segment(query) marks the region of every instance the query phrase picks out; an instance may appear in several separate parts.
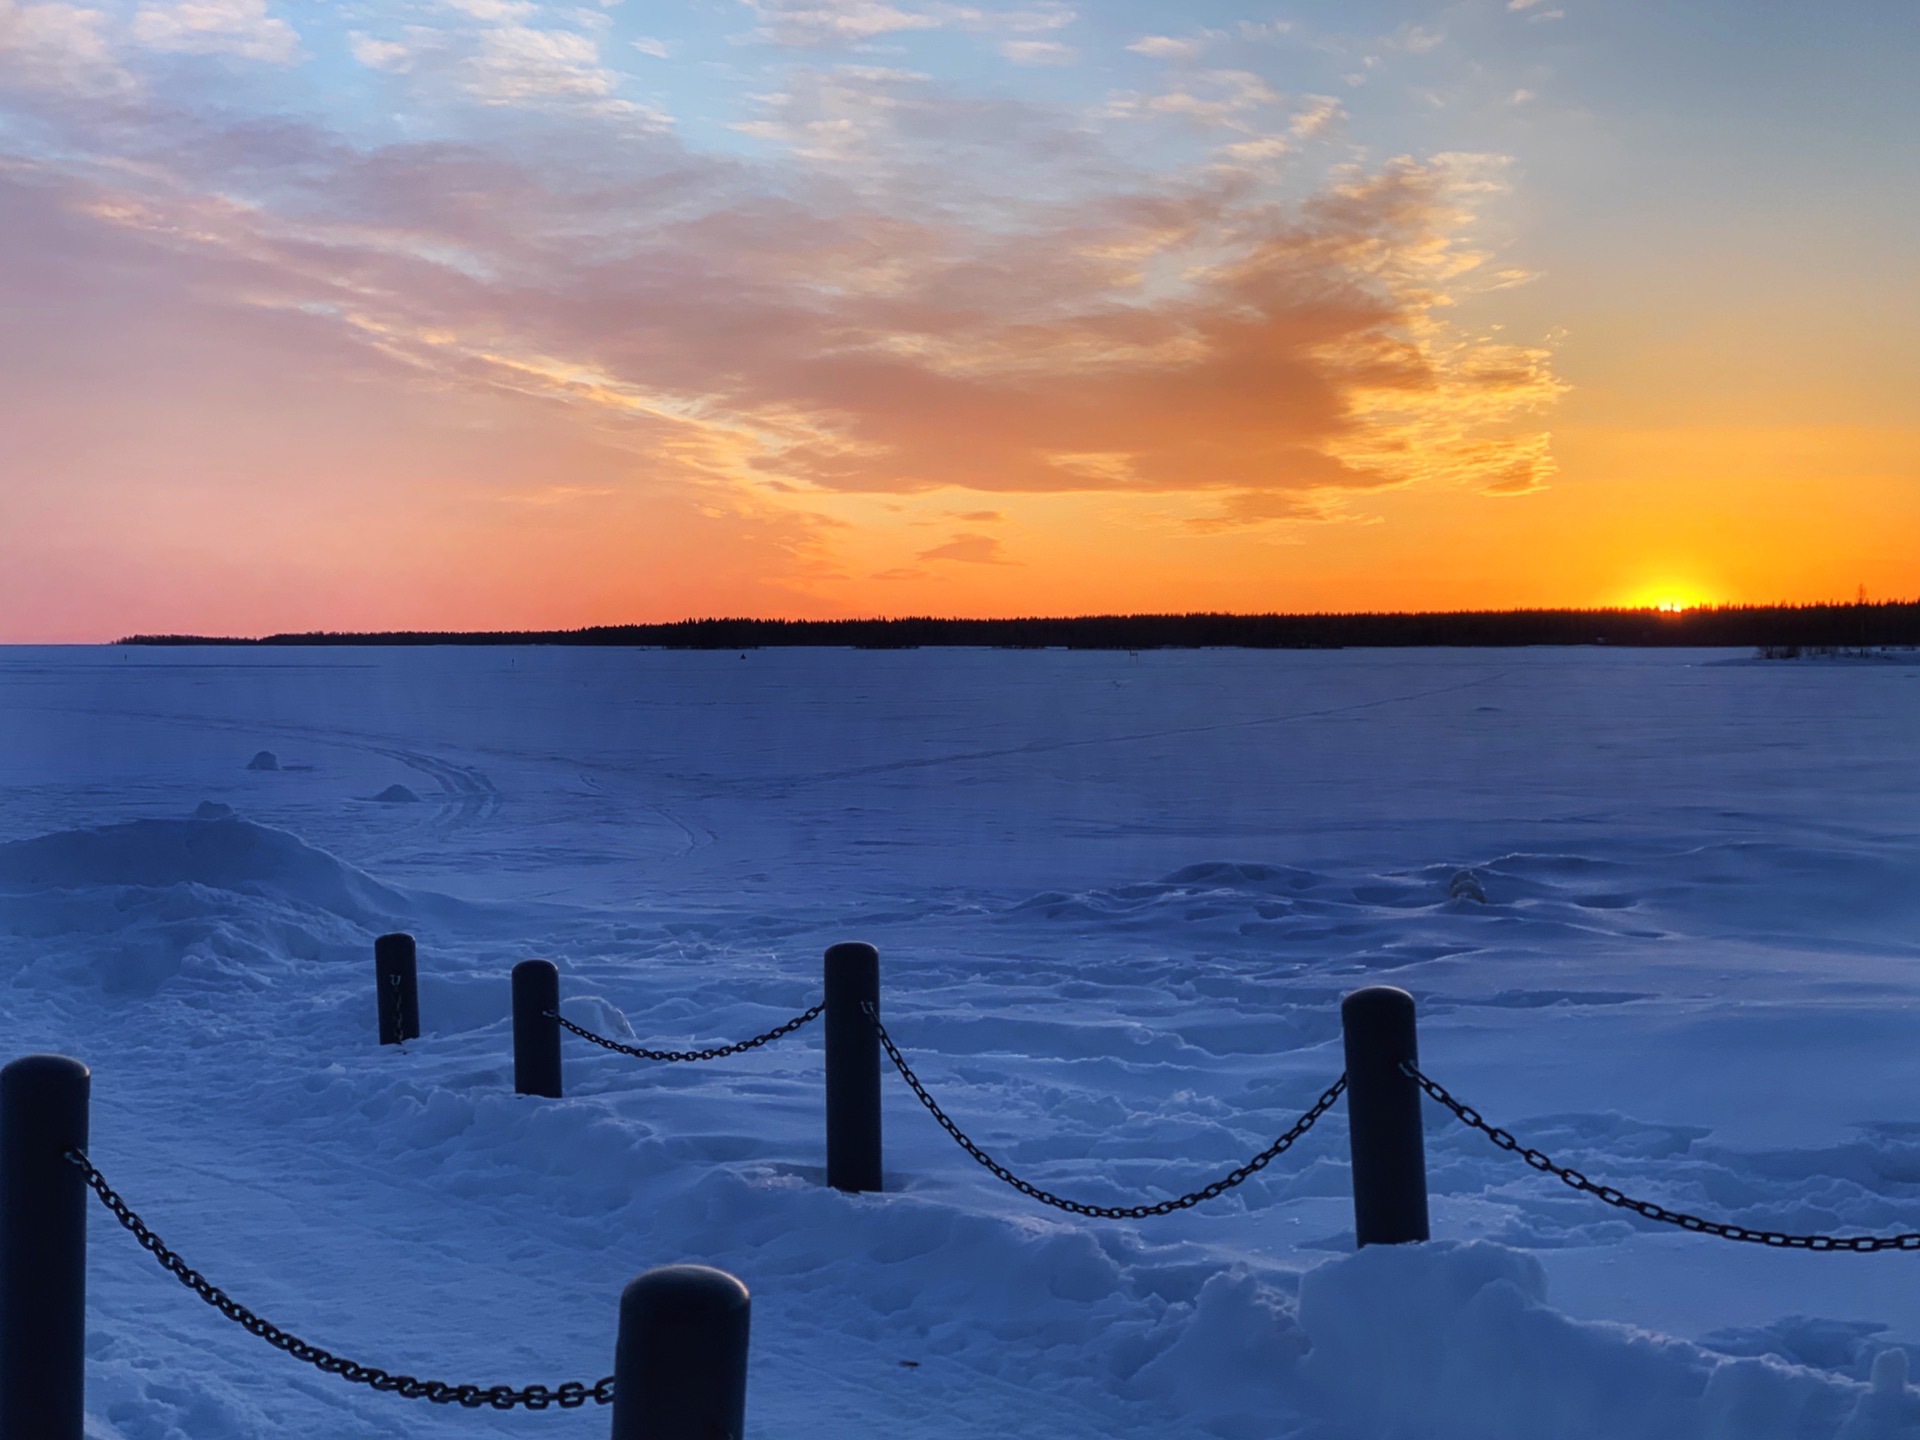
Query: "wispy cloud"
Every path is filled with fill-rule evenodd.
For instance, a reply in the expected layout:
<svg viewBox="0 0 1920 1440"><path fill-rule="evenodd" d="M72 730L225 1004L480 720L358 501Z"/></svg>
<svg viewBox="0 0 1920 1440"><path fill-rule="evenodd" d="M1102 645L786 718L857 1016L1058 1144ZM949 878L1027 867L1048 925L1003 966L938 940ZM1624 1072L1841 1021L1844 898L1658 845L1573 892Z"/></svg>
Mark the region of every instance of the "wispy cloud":
<svg viewBox="0 0 1920 1440"><path fill-rule="evenodd" d="M577 474L537 460L508 475L502 452L442 483L559 527L619 515L642 494L758 554L756 585L847 571L845 505L890 496L977 528L1004 517L991 496L1169 497L1217 527L1310 523L1340 514L1337 497L1419 482L1512 493L1542 484L1553 465L1540 419L1560 390L1547 354L1458 326L1459 302L1517 280L1472 239L1474 218L1507 183L1498 163L1455 155L1360 165L1334 140L1343 111L1330 97L1283 92L1260 70L1191 64L1222 35L1132 47L1172 62L1164 87L1085 108L944 81L891 55L783 58L729 146L702 150L681 137L623 69L655 53L571 14L497 0L438 5L436 22L342 33L341 43L411 117L386 136L156 88L129 125L126 95L166 79L141 56L190 52L286 66L304 55L302 39L261 0L151 2L120 23L92 10L0 0L1 57L41 57L58 87L33 113L49 142L5 161L45 224L15 240L79 286L69 255L89 253L167 303L164 333L196 336L248 374L287 370L275 404L346 405L345 395L409 396L422 414L447 415L449 453L470 454L491 423L578 446ZM761 2L753 8L762 41L794 52L949 29L990 63L1065 59L1084 49L1071 9ZM863 575L905 561L1009 564L993 536L970 527L929 550L863 555ZM69 329L109 346L109 320L81 307ZM220 436L217 407L187 397L180 405ZM19 355L0 358L0 389L27 374Z"/></svg>
<svg viewBox="0 0 1920 1440"><path fill-rule="evenodd" d="M1053 41L1007 40L1000 43L1000 52L1018 65L1069 65L1075 63L1079 54L1073 47Z"/></svg>
<svg viewBox="0 0 1920 1440"><path fill-rule="evenodd" d="M538 30L516 24L493 27L482 34L479 50L469 61L469 91L490 104L561 99L603 99L613 95L617 87L616 75L602 63L598 42L588 35L566 30Z"/></svg>
<svg viewBox="0 0 1920 1440"><path fill-rule="evenodd" d="M0 0L0 73L10 85L32 90L95 96L131 89L133 81L111 55L105 32L106 16L101 10L61 3L20 4L15 0Z"/></svg>
<svg viewBox="0 0 1920 1440"><path fill-rule="evenodd" d="M946 20L941 15L899 8L885 0L750 0L760 24L749 37L774 44L808 49L835 42L861 41L896 33L940 28Z"/></svg>
<svg viewBox="0 0 1920 1440"><path fill-rule="evenodd" d="M413 53L407 44L397 41L377 39L362 32L352 32L349 37L349 49L355 60L370 69L404 73L412 67Z"/></svg>
<svg viewBox="0 0 1920 1440"><path fill-rule="evenodd" d="M1161 35L1143 36L1125 47L1131 52L1157 59L1185 62L1195 61L1203 54L1212 41L1222 37L1221 32L1207 31L1199 34L1180 37Z"/></svg>
<svg viewBox="0 0 1920 1440"><path fill-rule="evenodd" d="M1102 112L1104 119L1176 119L1203 126L1248 130L1255 127L1255 115L1280 105L1284 98L1256 73L1240 70L1211 70L1183 73L1168 89L1155 94L1121 92L1110 97Z"/></svg>
<svg viewBox="0 0 1920 1440"><path fill-rule="evenodd" d="M917 558L924 560L947 561L972 564L988 564L1001 565L1013 563L1005 557L1003 544L995 537L977 533L963 533L955 535L944 544L919 552Z"/></svg>
<svg viewBox="0 0 1920 1440"><path fill-rule="evenodd" d="M131 26L133 36L144 45L158 51L193 54L224 54L282 66L295 63L303 55L299 37L287 21L269 13L264 0L178 0L171 4L148 4L135 11Z"/></svg>

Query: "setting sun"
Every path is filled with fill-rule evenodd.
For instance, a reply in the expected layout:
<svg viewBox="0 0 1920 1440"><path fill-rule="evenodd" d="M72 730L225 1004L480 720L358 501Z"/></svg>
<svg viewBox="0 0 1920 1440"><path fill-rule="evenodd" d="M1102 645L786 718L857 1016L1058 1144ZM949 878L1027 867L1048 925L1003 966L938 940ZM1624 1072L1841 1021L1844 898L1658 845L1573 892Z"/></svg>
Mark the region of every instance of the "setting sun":
<svg viewBox="0 0 1920 1440"><path fill-rule="evenodd" d="M1656 610L1669 613L1679 613L1716 603L1694 586L1675 582L1664 582L1643 586L1631 592L1621 603L1627 608Z"/></svg>

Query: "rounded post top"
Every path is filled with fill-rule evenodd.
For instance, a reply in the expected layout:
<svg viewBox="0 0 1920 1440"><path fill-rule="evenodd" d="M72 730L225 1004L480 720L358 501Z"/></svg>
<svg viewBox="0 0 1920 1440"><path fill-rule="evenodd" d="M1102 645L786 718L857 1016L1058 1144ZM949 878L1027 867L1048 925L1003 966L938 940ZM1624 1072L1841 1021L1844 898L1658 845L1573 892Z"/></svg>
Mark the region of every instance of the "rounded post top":
<svg viewBox="0 0 1920 1440"><path fill-rule="evenodd" d="M515 964L512 971L516 975L543 975L549 972L557 975L557 966L550 960L536 958L524 960Z"/></svg>
<svg viewBox="0 0 1920 1440"><path fill-rule="evenodd" d="M823 971L829 993L844 992L877 995L879 969L879 957L877 949L868 943L846 942L831 946L825 951Z"/></svg>
<svg viewBox="0 0 1920 1440"><path fill-rule="evenodd" d="M1376 985L1355 990L1343 997L1341 1005L1343 1020L1410 1017L1416 1009L1414 997L1405 990L1394 986Z"/></svg>
<svg viewBox="0 0 1920 1440"><path fill-rule="evenodd" d="M705 1265L685 1263L658 1267L647 1271L628 1283L622 1294L622 1311L635 1304L651 1309L657 1306L693 1307L711 1314L724 1314L747 1308L751 1296L745 1284L730 1273Z"/></svg>
<svg viewBox="0 0 1920 1440"><path fill-rule="evenodd" d="M20 1057L0 1068L0 1081L9 1084L87 1084L90 1080L90 1068L78 1059L58 1054L42 1053Z"/></svg>
<svg viewBox="0 0 1920 1440"><path fill-rule="evenodd" d="M1341 1007L1343 1039L1350 1088L1354 1095L1367 1090L1377 1081L1396 1087L1412 1085L1412 1081L1400 1073L1400 1064L1417 1061L1418 1047L1416 1002L1407 991L1391 986L1368 986L1344 996Z"/></svg>

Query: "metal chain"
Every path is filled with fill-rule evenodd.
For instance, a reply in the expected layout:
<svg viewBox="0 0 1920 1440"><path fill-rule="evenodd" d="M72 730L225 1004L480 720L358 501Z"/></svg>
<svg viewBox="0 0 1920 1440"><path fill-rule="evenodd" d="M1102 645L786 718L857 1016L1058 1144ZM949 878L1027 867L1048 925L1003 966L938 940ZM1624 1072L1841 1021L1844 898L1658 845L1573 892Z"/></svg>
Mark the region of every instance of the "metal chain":
<svg viewBox="0 0 1920 1440"><path fill-rule="evenodd" d="M542 1012L549 1018L555 1019L565 1029L605 1049L647 1060L669 1062L690 1062L705 1061L741 1053L764 1045L806 1025L823 1013L825 1006L822 1002L772 1030L748 1040L723 1046L696 1051L661 1051L626 1045L591 1032L553 1011Z"/></svg>
<svg viewBox="0 0 1920 1440"><path fill-rule="evenodd" d="M1920 1250L1920 1233L1852 1236L1805 1235L1755 1229L1730 1223L1711 1220L1630 1197L1616 1188L1594 1182L1577 1170L1558 1164L1538 1150L1523 1146L1510 1132L1487 1123L1477 1111L1461 1102L1412 1064L1403 1061L1401 1068L1429 1096L1470 1127L1486 1135L1498 1148L1514 1153L1534 1169L1554 1176L1569 1187L1591 1195L1609 1205L1636 1213L1647 1219L1722 1238L1778 1248L1869 1253L1884 1250Z"/></svg>
<svg viewBox="0 0 1920 1440"><path fill-rule="evenodd" d="M590 1401L604 1406L613 1400L614 1376L606 1376L591 1386L575 1381L551 1388L538 1384L519 1389L508 1386L456 1385L436 1380L422 1380L342 1358L292 1335L244 1307L189 1266L158 1237L108 1184L83 1151L69 1150L63 1157L82 1170L88 1183L108 1209L167 1270L227 1318L296 1359L348 1381L407 1398L477 1408L545 1410L551 1406L572 1410Z"/></svg>
<svg viewBox="0 0 1920 1440"><path fill-rule="evenodd" d="M885 1052L913 1092L940 1125L974 1160L1010 1186L1041 1203L1078 1215L1107 1219L1136 1219L1167 1215L1215 1198L1254 1175L1305 1135L1336 1101L1346 1088L1346 1076L1341 1076L1291 1128L1266 1149L1220 1179L1176 1199L1128 1207L1114 1207L1091 1205L1061 1197L1018 1177L987 1154L943 1111L905 1060L878 1017L872 1002L862 1002L861 1008L873 1024Z"/></svg>

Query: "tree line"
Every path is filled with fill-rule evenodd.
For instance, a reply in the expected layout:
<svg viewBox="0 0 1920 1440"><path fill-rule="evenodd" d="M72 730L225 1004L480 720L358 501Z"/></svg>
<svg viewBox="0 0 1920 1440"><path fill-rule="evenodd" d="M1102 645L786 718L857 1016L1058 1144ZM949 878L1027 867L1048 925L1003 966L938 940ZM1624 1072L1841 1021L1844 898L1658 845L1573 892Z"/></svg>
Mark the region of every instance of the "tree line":
<svg viewBox="0 0 1920 1440"><path fill-rule="evenodd" d="M1637 608L1323 614L1248 614L1208 613L983 619L925 617L809 620L716 618L540 631L437 632L433 631L315 632L247 637L133 634L115 643L130 645L398 646L405 645L559 645L724 650L795 646L889 649L943 646L1120 650L1175 648L1295 648L1570 645L1733 647L1818 653L1920 645L1920 600L1863 603L1700 607L1677 611Z"/></svg>

